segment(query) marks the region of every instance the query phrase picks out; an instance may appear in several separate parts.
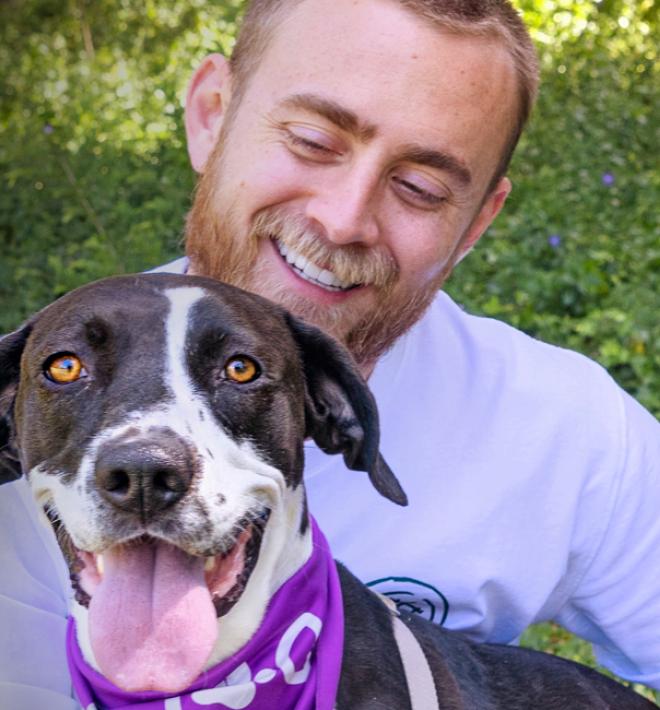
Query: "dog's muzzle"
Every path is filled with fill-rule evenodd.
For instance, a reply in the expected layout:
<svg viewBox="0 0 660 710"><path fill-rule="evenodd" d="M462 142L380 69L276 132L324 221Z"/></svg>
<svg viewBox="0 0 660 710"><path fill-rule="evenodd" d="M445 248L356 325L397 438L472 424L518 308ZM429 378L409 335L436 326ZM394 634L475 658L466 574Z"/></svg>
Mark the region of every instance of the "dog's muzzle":
<svg viewBox="0 0 660 710"><path fill-rule="evenodd" d="M139 519L143 523L147 523L156 515L176 504L188 491L193 480L194 466L193 458L188 446L176 433L168 429L163 429L154 433L144 434L137 438L106 442L99 449L94 473L97 490L103 499L117 510Z"/></svg>

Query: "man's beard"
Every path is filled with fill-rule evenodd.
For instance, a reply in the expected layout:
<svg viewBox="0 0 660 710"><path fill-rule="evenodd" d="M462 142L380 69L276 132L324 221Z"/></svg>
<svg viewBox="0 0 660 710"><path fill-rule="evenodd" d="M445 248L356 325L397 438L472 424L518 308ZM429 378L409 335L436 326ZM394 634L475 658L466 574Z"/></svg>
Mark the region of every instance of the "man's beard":
<svg viewBox="0 0 660 710"><path fill-rule="evenodd" d="M451 263L425 285L411 284L407 287L400 283L398 269L391 255L380 247L367 247L357 244L334 246L316 232L300 216L287 214L284 208L266 208L257 214L247 235L241 234L235 210L223 204L221 189L221 145L218 145L199 183L193 205L186 221L186 251L194 274L209 276L252 292L276 302L291 312L334 336L347 347L363 371L369 371L381 355L422 316L450 271ZM293 292L257 257L264 240L274 239L301 254L311 262L330 271L343 282L368 285L376 294L375 303L367 312L352 305L349 299L336 305L320 304Z"/></svg>

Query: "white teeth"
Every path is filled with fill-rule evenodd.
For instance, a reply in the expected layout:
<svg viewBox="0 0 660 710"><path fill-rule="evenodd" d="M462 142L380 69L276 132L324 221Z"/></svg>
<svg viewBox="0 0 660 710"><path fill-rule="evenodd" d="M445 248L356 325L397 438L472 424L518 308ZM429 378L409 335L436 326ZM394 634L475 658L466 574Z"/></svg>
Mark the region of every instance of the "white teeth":
<svg viewBox="0 0 660 710"><path fill-rule="evenodd" d="M96 560L95 560L98 573L102 576L104 572L104 565L103 556L100 554L96 556Z"/></svg>
<svg viewBox="0 0 660 710"><path fill-rule="evenodd" d="M315 280L318 280L318 277L322 270L314 264L309 261L304 270L306 274Z"/></svg>
<svg viewBox="0 0 660 710"><path fill-rule="evenodd" d="M207 557L205 562L204 569L205 571L209 572L214 568L215 564L215 557Z"/></svg>
<svg viewBox="0 0 660 710"><path fill-rule="evenodd" d="M343 281L338 278L329 270L320 268L291 248L274 239L279 252L285 259L295 270L298 276L304 279L329 290L335 291L340 290L346 290L358 285Z"/></svg>
<svg viewBox="0 0 660 710"><path fill-rule="evenodd" d="M299 269L304 271L309 263L303 256L290 251L286 258L288 262L293 264Z"/></svg>
<svg viewBox="0 0 660 710"><path fill-rule="evenodd" d="M326 285L332 286L336 286L336 282L338 281L334 275L329 270L323 269L325 270L321 270L317 277L317 280Z"/></svg>

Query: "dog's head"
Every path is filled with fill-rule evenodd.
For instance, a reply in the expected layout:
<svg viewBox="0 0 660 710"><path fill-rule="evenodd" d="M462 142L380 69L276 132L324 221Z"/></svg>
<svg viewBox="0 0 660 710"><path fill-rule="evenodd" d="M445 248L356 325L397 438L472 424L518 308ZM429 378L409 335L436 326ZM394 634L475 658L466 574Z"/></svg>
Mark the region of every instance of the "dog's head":
<svg viewBox="0 0 660 710"><path fill-rule="evenodd" d="M311 544L302 482L304 438L311 436L324 451L343 454L347 467L366 471L378 492L401 505L406 502L402 489L378 452L378 418L373 398L347 352L331 338L263 299L209 279L157 274L106 279L74 291L40 312L19 330L0 339L0 483L26 474L37 500L51 521L70 568L76 600L79 639L88 660L118 684L130 690L180 690L202 669L239 648L255 630L270 595L304 560ZM159 658L157 669L133 670L153 656ZM145 629L131 616L151 618Z"/></svg>

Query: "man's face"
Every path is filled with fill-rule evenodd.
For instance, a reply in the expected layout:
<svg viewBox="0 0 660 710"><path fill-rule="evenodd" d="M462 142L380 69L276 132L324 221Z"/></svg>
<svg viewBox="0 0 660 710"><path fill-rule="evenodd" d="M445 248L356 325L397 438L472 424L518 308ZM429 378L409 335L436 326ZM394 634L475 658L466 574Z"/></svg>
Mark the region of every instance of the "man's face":
<svg viewBox="0 0 660 710"><path fill-rule="evenodd" d="M428 25L390 0L306 0L295 7L276 30L260 63L229 112L230 82L218 89L225 108L214 115L221 130L219 144L205 162L198 195L190 216L187 246L194 271L226 280L275 300L345 341L365 368L420 315L456 262L473 244L498 212L511 186L505 179L489 195L485 194L513 124L515 108L515 76L507 50L492 40L453 36ZM193 155L196 137L188 126Z"/></svg>

